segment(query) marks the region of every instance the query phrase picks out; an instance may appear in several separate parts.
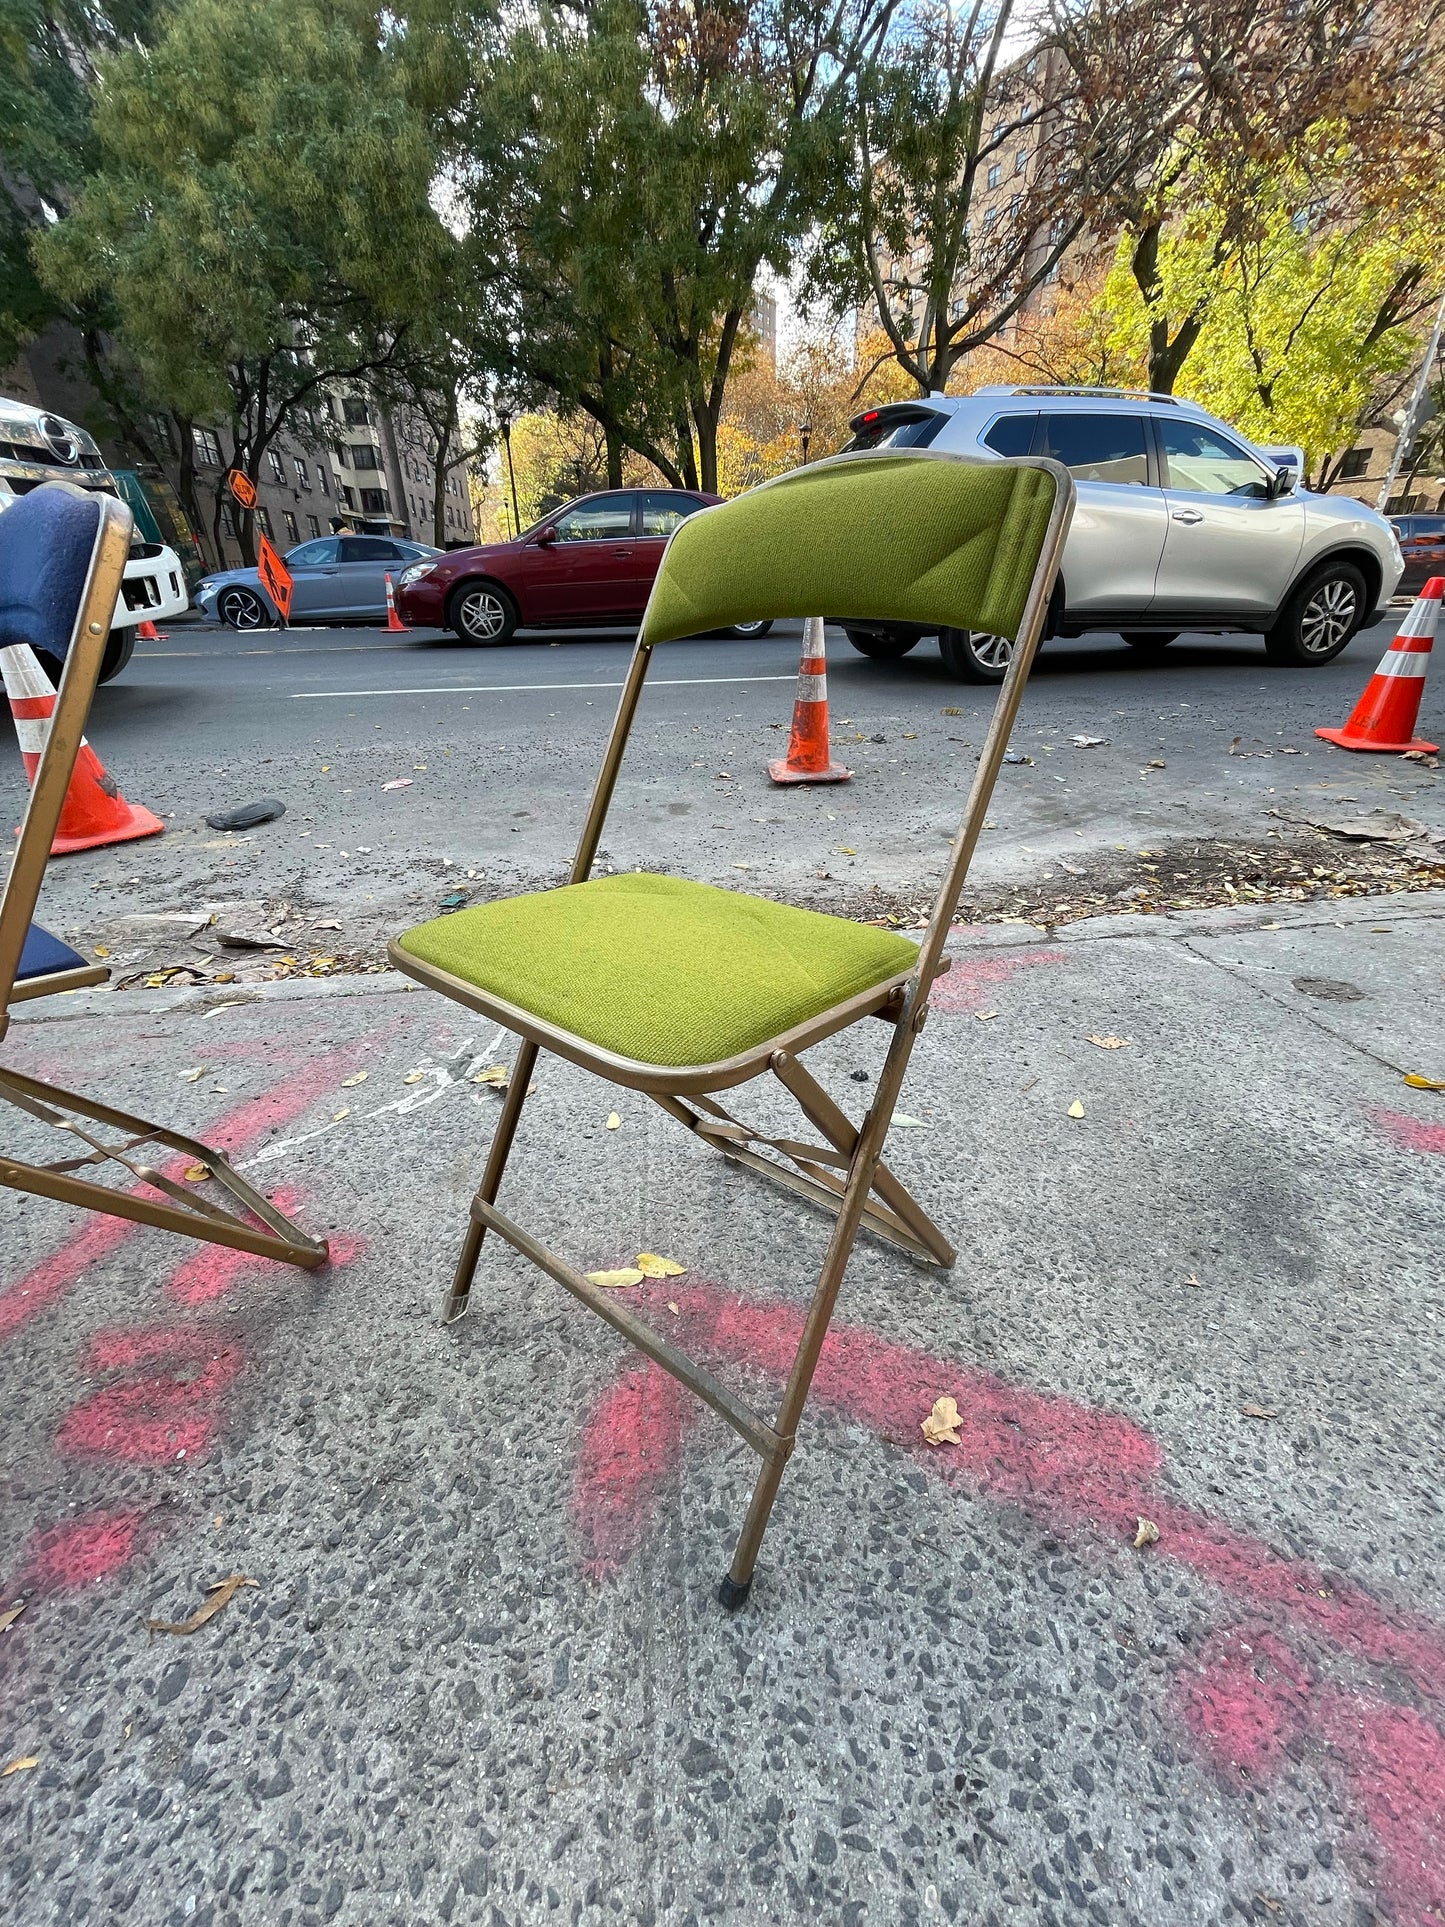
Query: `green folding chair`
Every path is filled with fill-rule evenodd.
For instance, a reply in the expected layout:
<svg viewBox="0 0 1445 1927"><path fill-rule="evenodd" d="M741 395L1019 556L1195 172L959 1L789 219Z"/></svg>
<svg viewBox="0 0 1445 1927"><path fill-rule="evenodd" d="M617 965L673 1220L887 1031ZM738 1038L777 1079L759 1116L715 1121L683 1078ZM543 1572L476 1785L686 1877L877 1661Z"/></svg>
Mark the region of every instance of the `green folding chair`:
<svg viewBox="0 0 1445 1927"><path fill-rule="evenodd" d="M390 944L392 963L421 983L505 1026L522 1038L443 1315L448 1322L465 1312L483 1238L492 1229L719 1413L759 1454L763 1464L720 1600L735 1609L747 1598L763 1533L794 1439L845 1268L860 1227L945 1268L956 1253L881 1155L932 982L949 966L942 952L1044 624L1075 494L1066 469L1048 460L973 461L919 450L841 455L787 475L680 524L656 577L567 885L472 908L417 926ZM1016 639L958 832L922 941L730 890L646 872L593 878L590 873L655 645L733 624L823 611L841 619L966 627ZM771 1421L498 1208L497 1195L541 1047L653 1100L710 1148L829 1210L835 1222L780 1408ZM871 1107L856 1126L800 1061L809 1047L866 1018L894 1027ZM740 1121L717 1098L770 1071L795 1100L823 1142L767 1134Z"/></svg>
<svg viewBox="0 0 1445 1927"><path fill-rule="evenodd" d="M7 1034L13 1004L105 982L109 973L32 921L81 742L129 552L132 512L120 501L66 484L47 484L25 495L0 516L0 649L29 648L65 664L12 865L0 899L0 1040ZM9 1068L0 1068L0 1100L67 1135L68 1144L89 1147L76 1154L41 1166L0 1152L0 1185L311 1268L326 1261L327 1244L300 1231L236 1173L222 1156L202 1142ZM157 1167L148 1150L160 1146L210 1173L202 1185ZM134 1181L121 1191L84 1174L98 1166Z"/></svg>

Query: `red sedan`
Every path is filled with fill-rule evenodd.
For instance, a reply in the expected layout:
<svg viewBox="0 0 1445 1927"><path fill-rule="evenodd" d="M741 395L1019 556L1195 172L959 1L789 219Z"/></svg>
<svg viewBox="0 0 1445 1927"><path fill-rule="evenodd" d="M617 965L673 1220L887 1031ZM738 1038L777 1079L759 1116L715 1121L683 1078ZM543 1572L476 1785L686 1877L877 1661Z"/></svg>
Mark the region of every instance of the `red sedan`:
<svg viewBox="0 0 1445 1927"><path fill-rule="evenodd" d="M450 628L463 643L484 644L506 643L518 628L625 623L641 617L669 535L683 519L721 499L706 493L659 488L612 491L586 496L566 505L513 540L445 553L408 567L399 575L396 598L401 617L409 626ZM730 633L750 637L765 634L771 624L759 622L739 626Z"/></svg>

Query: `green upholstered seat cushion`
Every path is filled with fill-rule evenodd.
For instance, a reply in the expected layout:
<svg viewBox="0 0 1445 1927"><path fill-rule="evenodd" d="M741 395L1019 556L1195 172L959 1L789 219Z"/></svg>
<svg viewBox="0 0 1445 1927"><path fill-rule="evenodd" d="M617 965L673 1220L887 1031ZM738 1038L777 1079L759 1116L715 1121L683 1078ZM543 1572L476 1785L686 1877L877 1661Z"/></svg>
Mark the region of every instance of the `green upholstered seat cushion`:
<svg viewBox="0 0 1445 1927"><path fill-rule="evenodd" d="M402 950L561 1029L630 1060L670 1067L702 1065L731 1059L913 966L918 950L907 938L844 920L681 879L640 873L617 875L475 907L422 924L399 939Z"/></svg>
<svg viewBox="0 0 1445 1927"><path fill-rule="evenodd" d="M771 482L683 521L668 546L644 619L642 640L651 644L748 620L818 615L843 619L879 619L968 628L1015 637L1038 565L1059 481L1052 469L1017 463L963 461L919 452L839 456Z"/></svg>

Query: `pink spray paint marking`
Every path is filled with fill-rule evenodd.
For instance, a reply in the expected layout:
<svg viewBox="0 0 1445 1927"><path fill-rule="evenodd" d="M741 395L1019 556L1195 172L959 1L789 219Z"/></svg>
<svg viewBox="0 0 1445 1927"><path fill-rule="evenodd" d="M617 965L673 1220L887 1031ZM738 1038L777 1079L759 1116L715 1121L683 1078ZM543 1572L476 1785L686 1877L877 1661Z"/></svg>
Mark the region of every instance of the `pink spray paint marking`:
<svg viewBox="0 0 1445 1927"><path fill-rule="evenodd" d="M930 992L929 1003L932 1010L948 1014L982 1009L995 989L1009 983L1018 972L1032 966L1058 963L1065 960L1065 952L1055 949L1025 949L1019 951L954 957L952 969L934 984Z"/></svg>
<svg viewBox="0 0 1445 1927"><path fill-rule="evenodd" d="M1141 1512L1161 1526L1155 1556L1179 1562L1257 1611L1273 1607L1284 1624L1410 1683L1429 1701L1445 1704L1445 1635L1431 1620L1386 1606L1308 1564L1158 1494L1154 1482L1164 1463L1156 1440L1127 1419L1061 1397L1012 1387L991 1373L956 1365L856 1327L833 1327L823 1345L812 1397L901 1447L944 1479L1022 1506L1049 1528L1126 1544ZM1410 1927L1440 1927L1445 1905L1445 1739L1425 1715L1382 1699L1313 1684L1306 1665L1273 1630L1225 1639L1185 1689L1184 1719L1222 1765L1264 1776L1275 1769L1285 1748L1308 1735L1328 1771L1340 1774L1376 1841L1380 1864L1375 1876ZM584 1430L572 1508L588 1572L599 1578L615 1573L641 1542L664 1484L665 1465L704 1410L697 1401L666 1399L651 1387L652 1366L635 1366L605 1395ZM802 1328L802 1309L791 1305L750 1305L710 1284L672 1293L682 1315L668 1324L691 1347L779 1379L790 1366ZM947 1392L964 1413L960 1446L930 1449L920 1441L919 1419ZM656 1304L669 1287L646 1294Z"/></svg>
<svg viewBox="0 0 1445 1927"><path fill-rule="evenodd" d="M155 1464L202 1455L217 1433L219 1400L245 1366L245 1353L238 1341L219 1342L205 1331L181 1327L147 1332L116 1331L99 1334L90 1347L87 1363L92 1372L127 1370L165 1360L173 1369L139 1377L103 1389L68 1412L56 1436L56 1449L65 1457L93 1457L129 1463Z"/></svg>
<svg viewBox="0 0 1445 1927"><path fill-rule="evenodd" d="M1445 1124L1433 1124L1382 1108L1374 1108L1370 1113L1377 1125L1398 1144L1407 1149L1424 1152L1445 1155Z"/></svg>
<svg viewBox="0 0 1445 1927"><path fill-rule="evenodd" d="M286 1287L307 1284L313 1276L281 1261L228 1247L201 1245L173 1271L165 1287L166 1295L181 1305L196 1308L213 1302L238 1288L264 1282ZM333 1269L347 1266L365 1251L365 1240L342 1233L329 1239L329 1266ZM281 1213L294 1218L302 1215L302 1195L291 1188L276 1191L272 1202Z"/></svg>
<svg viewBox="0 0 1445 1927"><path fill-rule="evenodd" d="M126 1220L95 1216L83 1228L18 1282L0 1294L0 1346L71 1290L88 1266L145 1228ZM218 1147L233 1157L255 1145L266 1134L294 1122L314 1100L363 1055L375 1049L378 1039L372 1038L324 1056L287 1075L285 1082L236 1106L220 1120L211 1133ZM168 1173L177 1177L188 1160L179 1160Z"/></svg>
<svg viewBox="0 0 1445 1927"><path fill-rule="evenodd" d="M94 1513L33 1534L21 1563L22 1578L12 1590L64 1590L99 1582L121 1569L130 1559L142 1534L146 1514L139 1510Z"/></svg>

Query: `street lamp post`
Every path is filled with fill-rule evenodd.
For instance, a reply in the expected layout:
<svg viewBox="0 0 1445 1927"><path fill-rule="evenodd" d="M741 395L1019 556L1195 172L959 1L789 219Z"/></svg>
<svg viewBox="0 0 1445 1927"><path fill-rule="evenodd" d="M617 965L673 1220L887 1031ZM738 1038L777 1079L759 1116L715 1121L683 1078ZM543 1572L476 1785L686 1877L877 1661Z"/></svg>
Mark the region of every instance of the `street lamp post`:
<svg viewBox="0 0 1445 1927"><path fill-rule="evenodd" d="M500 433L503 441L509 480L514 520L514 534L520 535L520 517L510 439L511 416L504 410L498 417Z"/></svg>
<svg viewBox="0 0 1445 1927"><path fill-rule="evenodd" d="M801 448L801 465L807 465L809 458L809 448L811 436L811 422L805 418L799 425Z"/></svg>

